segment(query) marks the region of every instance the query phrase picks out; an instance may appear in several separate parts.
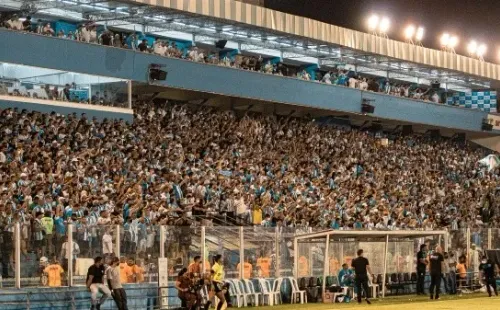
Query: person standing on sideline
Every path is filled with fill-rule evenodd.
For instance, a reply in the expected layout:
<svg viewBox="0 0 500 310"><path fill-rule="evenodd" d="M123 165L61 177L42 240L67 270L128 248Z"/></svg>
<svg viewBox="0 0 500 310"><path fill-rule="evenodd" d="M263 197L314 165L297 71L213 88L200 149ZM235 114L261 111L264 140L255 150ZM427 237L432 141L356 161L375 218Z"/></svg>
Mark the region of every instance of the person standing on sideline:
<svg viewBox="0 0 500 310"><path fill-rule="evenodd" d="M107 270L106 274L107 276L108 286L112 291L112 295L115 302L117 306L118 310L128 310L127 301L127 296L125 291L122 286L121 279L120 260L118 257L114 257L109 268Z"/></svg>
<svg viewBox="0 0 500 310"><path fill-rule="evenodd" d="M368 297L369 292L368 283L368 273L372 274L368 259L363 256L363 251L364 250L360 249L356 252L358 257L353 260L352 261L351 265L354 269L355 273L355 285L357 292L357 297L358 303L362 303L362 287L365 293L365 299L368 304L372 304L371 303Z"/></svg>
<svg viewBox="0 0 500 310"><path fill-rule="evenodd" d="M444 258L442 254L442 250L440 246L438 246L435 251L429 257L430 264L430 268L431 283L429 291L430 291L430 300L434 299L439 300L440 288L441 280L444 269Z"/></svg>
<svg viewBox="0 0 500 310"><path fill-rule="evenodd" d="M420 246L420 250L417 254L417 295L425 295L424 288L426 269L428 263L426 259L427 255L427 247L425 243Z"/></svg>
<svg viewBox="0 0 500 310"><path fill-rule="evenodd" d="M489 297L492 297L492 293L491 288L492 287L494 292L497 297L498 295L496 282L495 275L495 267L493 262L485 256L482 259L481 263L479 266L479 270L481 274L481 278L483 279L484 283L486 286Z"/></svg>
<svg viewBox="0 0 500 310"><path fill-rule="evenodd" d="M91 310L100 310L101 305L103 304L106 299L111 297L111 292L108 287L104 285L104 274L105 272L102 257L95 257L93 265L89 267L87 275L86 284L91 293L91 300L92 304L91 306ZM99 301L97 298L97 295L100 290L103 294Z"/></svg>

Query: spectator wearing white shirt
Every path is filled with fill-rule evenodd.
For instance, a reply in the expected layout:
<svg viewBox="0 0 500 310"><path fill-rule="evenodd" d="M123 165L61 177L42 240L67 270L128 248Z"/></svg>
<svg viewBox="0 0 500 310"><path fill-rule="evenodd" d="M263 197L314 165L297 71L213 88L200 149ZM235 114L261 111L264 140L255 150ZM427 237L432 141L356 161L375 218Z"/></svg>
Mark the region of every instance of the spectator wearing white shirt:
<svg viewBox="0 0 500 310"><path fill-rule="evenodd" d="M76 265L76 259L77 257L80 253L80 249L78 245L75 241L72 241L72 245L68 242L68 237L66 237L66 241L64 242L62 246L60 255L62 258L63 263L63 267L66 272L68 271L68 263L71 258L73 262L73 272L75 271ZM72 257L70 257L70 256L70 246L72 246L72 252L73 250Z"/></svg>
<svg viewBox="0 0 500 310"><path fill-rule="evenodd" d="M113 254L113 240L110 229L106 229L104 234L102 238L103 252L103 256L105 257L109 256Z"/></svg>
<svg viewBox="0 0 500 310"><path fill-rule="evenodd" d="M348 80L348 84L350 88L356 88L358 83L358 81L354 76L352 77Z"/></svg>

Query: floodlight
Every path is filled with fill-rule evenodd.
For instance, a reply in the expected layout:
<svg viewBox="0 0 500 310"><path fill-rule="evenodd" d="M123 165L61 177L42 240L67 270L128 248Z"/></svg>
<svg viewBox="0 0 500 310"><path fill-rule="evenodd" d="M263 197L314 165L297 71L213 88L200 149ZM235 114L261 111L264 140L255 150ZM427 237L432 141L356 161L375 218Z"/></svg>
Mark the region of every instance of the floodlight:
<svg viewBox="0 0 500 310"><path fill-rule="evenodd" d="M482 58L485 54L487 49L487 46L485 44L481 44L478 48L477 46L477 52L476 52L478 57Z"/></svg>
<svg viewBox="0 0 500 310"><path fill-rule="evenodd" d="M368 20L368 27L370 31L375 31L377 28L379 24L379 17L376 15L372 15Z"/></svg>
<svg viewBox="0 0 500 310"><path fill-rule="evenodd" d="M380 32L384 34L386 34L388 32L390 25L390 20L388 18L384 17L380 22L379 29Z"/></svg>
<svg viewBox="0 0 500 310"><path fill-rule="evenodd" d="M419 42L422 41L424 33L424 28L422 27L418 27L417 32L416 30L415 40Z"/></svg>
<svg viewBox="0 0 500 310"><path fill-rule="evenodd" d="M440 41L442 46L445 47L447 47L449 45L450 39L450 35L448 33L444 33L441 37Z"/></svg>
<svg viewBox="0 0 500 310"><path fill-rule="evenodd" d="M457 46L458 42L458 38L457 36L453 36L449 38L448 47L452 49L453 49Z"/></svg>
<svg viewBox="0 0 500 310"><path fill-rule="evenodd" d="M411 40L413 37L415 33L415 27L413 25L409 25L405 30L405 37L407 40Z"/></svg>
<svg viewBox="0 0 500 310"><path fill-rule="evenodd" d="M472 42L471 40L467 47L468 53L472 55L477 53L475 52L478 50L478 46L476 41L472 40Z"/></svg>

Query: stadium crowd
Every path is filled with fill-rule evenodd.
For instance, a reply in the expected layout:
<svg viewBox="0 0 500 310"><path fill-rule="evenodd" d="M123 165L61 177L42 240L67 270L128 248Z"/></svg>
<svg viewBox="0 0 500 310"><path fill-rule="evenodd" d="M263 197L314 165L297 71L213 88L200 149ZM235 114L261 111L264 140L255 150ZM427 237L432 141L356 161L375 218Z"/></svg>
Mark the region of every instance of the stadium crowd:
<svg viewBox="0 0 500 310"><path fill-rule="evenodd" d="M133 33L127 33L118 31L114 32L108 29L101 30L98 25L92 22L82 24L74 31L66 33L62 30L55 31L50 22L39 21L35 26L31 21L31 16L25 17L22 21L17 14L0 20L0 25L13 30L32 32L44 35L103 45L136 50L141 52L152 53L166 57L181 58L193 61L225 66L283 76L293 77L304 80L311 80L327 84L337 85L369 91L384 93L390 95L409 98L437 103L442 103L447 100L444 92L401 81L360 75L353 71L346 70L340 67L331 68L327 71L319 69L311 71L299 66L293 66L278 62L273 62L260 56L224 55L220 54L219 50L207 47L205 48L178 46L176 42L157 37L152 45L144 36Z"/></svg>

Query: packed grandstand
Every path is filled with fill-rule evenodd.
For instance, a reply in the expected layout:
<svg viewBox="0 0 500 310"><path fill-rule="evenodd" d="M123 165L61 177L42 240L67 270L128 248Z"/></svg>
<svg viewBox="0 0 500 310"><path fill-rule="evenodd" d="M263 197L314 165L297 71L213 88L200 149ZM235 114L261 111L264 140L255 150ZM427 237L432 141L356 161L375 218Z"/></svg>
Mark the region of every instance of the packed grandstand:
<svg viewBox="0 0 500 310"><path fill-rule="evenodd" d="M458 135L446 137L431 133L390 132L352 124L331 122L328 117L283 115L205 106L196 102L160 98L153 94L133 97L133 121L91 118L84 113L61 114L57 112L45 113L30 109L6 108L0 111L0 243L3 286L16 286L9 278L22 276L25 286L70 286L84 284L83 260L103 256L109 264L118 252L121 256L121 266L129 270L122 283L157 283L160 253L169 258L169 276L177 275L195 258L190 267L208 271L221 264L226 270L226 278L252 279L258 282L262 295L268 289L281 296L282 279L272 286L261 278L272 278L281 272L288 277L292 290L314 288L315 300L324 299L317 289L323 285L317 276L329 273L326 286L353 286L342 284L343 263L350 263L355 255L354 238L340 241L346 243L339 257L322 257L328 246L310 245L299 258L293 256L293 235L322 231L442 231L457 232L448 240L421 239L429 246L451 245L466 276L458 287L472 287L479 282L478 270L482 244L489 243L488 249L500 242L500 238L491 237L492 229L500 226L499 194L500 164L486 165L483 159L493 152ZM31 24L30 18L10 14L1 25L9 29L133 50L164 56L296 78L437 103L445 103L446 93L431 87L355 73L341 68L314 71L313 77L305 68L263 60L261 56L221 57L216 53L197 48L177 48L174 41L158 39L152 45L134 35L106 30L98 34L94 23L83 23L75 33L54 32L50 23ZM416 246L406 237L371 275L372 286L393 290L397 283L412 291L416 278L413 259ZM93 93L85 100L73 100L69 94L77 85L45 85L38 99L72 101L110 106L124 106L121 93ZM0 96L29 96L15 87L4 87L0 80ZM240 284L231 280L231 298L239 300L237 288ZM24 270L16 272L16 247ZM49 266L60 265L54 278ZM63 271L71 275L68 280L59 278ZM247 247L239 249L246 237ZM74 234L68 236L69 226Z"/></svg>

